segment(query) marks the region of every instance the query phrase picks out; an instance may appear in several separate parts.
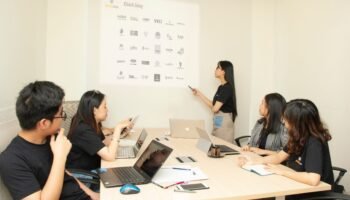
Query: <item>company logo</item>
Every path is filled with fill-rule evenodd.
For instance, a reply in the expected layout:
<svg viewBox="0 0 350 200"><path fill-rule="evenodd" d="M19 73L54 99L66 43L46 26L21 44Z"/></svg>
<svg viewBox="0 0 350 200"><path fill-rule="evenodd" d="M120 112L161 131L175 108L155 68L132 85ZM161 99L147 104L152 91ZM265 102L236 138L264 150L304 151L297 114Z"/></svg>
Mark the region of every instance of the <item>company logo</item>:
<svg viewBox="0 0 350 200"><path fill-rule="evenodd" d="M136 59L130 59L130 65L136 65L137 63Z"/></svg>
<svg viewBox="0 0 350 200"><path fill-rule="evenodd" d="M160 82L161 76L160 74L154 74L154 82Z"/></svg>
<svg viewBox="0 0 350 200"><path fill-rule="evenodd" d="M138 31L136 30L130 30L130 36L138 36Z"/></svg>
<svg viewBox="0 0 350 200"><path fill-rule="evenodd" d="M177 52L179 55L183 55L184 53L184 48L180 48Z"/></svg>
<svg viewBox="0 0 350 200"><path fill-rule="evenodd" d="M160 54L161 52L161 46L159 45L155 45L155 49L154 50L156 54Z"/></svg>
<svg viewBox="0 0 350 200"><path fill-rule="evenodd" d="M128 18L124 15L119 15L117 16L118 20L126 20Z"/></svg>
<svg viewBox="0 0 350 200"><path fill-rule="evenodd" d="M143 65L150 65L150 61L144 60L142 60L141 63Z"/></svg>
<svg viewBox="0 0 350 200"><path fill-rule="evenodd" d="M130 46L130 50L137 50L138 49L137 46Z"/></svg>
<svg viewBox="0 0 350 200"><path fill-rule="evenodd" d="M138 21L138 18L136 17L130 17L130 20L133 21Z"/></svg>
<svg viewBox="0 0 350 200"><path fill-rule="evenodd" d="M160 19L154 19L154 23L161 24L162 24L162 20Z"/></svg>

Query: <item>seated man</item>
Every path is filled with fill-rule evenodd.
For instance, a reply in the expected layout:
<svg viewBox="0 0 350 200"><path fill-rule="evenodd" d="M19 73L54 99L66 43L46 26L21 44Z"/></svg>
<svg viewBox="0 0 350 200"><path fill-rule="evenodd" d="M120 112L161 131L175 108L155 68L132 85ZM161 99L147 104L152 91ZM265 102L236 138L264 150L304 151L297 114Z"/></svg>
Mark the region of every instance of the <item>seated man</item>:
<svg viewBox="0 0 350 200"><path fill-rule="evenodd" d="M93 192L81 183L76 180L65 172L65 165L68 154L71 148L71 144L64 134L64 130L60 128L62 121L66 119L66 115L63 110L62 103L64 96L64 91L58 86L51 82L45 81L38 81L29 84L21 90L16 102L16 114L22 129L3 152L0 155L0 174L3 181L12 195L13 199L99 199L99 195Z"/></svg>

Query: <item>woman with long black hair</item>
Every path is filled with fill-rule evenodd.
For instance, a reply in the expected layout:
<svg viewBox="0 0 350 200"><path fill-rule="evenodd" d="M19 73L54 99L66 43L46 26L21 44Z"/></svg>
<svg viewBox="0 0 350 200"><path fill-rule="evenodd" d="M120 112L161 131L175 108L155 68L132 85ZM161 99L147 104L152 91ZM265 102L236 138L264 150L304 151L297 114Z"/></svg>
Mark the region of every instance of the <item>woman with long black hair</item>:
<svg viewBox="0 0 350 200"><path fill-rule="evenodd" d="M249 143L245 146L241 148L245 151L251 151L256 153L260 155L269 155L274 154L283 149L283 147L287 144L288 140L288 134L287 130L282 122L282 117L286 104L284 97L278 93L271 93L266 95L265 95L261 102L259 109L259 113L261 117L256 123L251 133L251 137Z"/></svg>
<svg viewBox="0 0 350 200"><path fill-rule="evenodd" d="M107 106L106 98L104 94L96 90L92 90L84 93L79 103L76 115L73 117L70 129L67 137L72 142L72 148L68 156L67 164L67 168L90 170L94 170L100 167L101 159L108 161L113 161L116 157L116 153L120 134L124 128L132 126L132 123L127 119L117 124L114 129L110 129L112 134L111 140L106 141L103 131L102 122L106 120L108 111Z"/></svg>
<svg viewBox="0 0 350 200"><path fill-rule="evenodd" d="M213 129L212 134L229 142L232 143L234 139L234 122L237 116L236 96L234 78L234 71L233 64L229 61L219 61L216 68L215 73L215 77L220 80L220 85L217 90L214 96L212 101L209 99L201 92L197 89L192 89L193 94L198 97L210 108L214 115L213 120Z"/></svg>

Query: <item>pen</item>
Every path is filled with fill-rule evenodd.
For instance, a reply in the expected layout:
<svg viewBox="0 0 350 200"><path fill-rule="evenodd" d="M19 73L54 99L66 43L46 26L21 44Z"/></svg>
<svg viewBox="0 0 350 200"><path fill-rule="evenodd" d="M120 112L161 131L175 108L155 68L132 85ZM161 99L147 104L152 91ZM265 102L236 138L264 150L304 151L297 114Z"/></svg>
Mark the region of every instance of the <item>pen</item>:
<svg viewBox="0 0 350 200"><path fill-rule="evenodd" d="M179 170L190 170L192 169L184 168L173 167L172 169Z"/></svg>
<svg viewBox="0 0 350 200"><path fill-rule="evenodd" d="M197 191L189 190L178 190L174 189L174 192L183 192L190 193L194 193Z"/></svg>
<svg viewBox="0 0 350 200"><path fill-rule="evenodd" d="M154 139L158 140L156 141L160 141L160 139L158 137Z"/></svg>
<svg viewBox="0 0 350 200"><path fill-rule="evenodd" d="M185 183L184 181L179 181L181 182L176 182L176 183L163 187L166 189L172 186L173 186Z"/></svg>

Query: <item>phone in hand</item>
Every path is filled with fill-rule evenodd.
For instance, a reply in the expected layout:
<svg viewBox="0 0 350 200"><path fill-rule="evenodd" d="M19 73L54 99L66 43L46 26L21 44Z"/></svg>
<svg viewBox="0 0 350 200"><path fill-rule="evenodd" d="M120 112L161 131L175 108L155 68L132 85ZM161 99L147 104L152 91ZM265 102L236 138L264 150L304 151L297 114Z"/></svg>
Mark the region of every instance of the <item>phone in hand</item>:
<svg viewBox="0 0 350 200"><path fill-rule="evenodd" d="M129 131L127 128L128 127L126 127L122 129L120 138L124 138L125 137L128 135ZM135 123L138 118L138 115L133 118L130 118L129 121L132 121L130 122Z"/></svg>
<svg viewBox="0 0 350 200"><path fill-rule="evenodd" d="M190 190L188 191L197 190L208 189L210 188L206 185L202 183L195 183L191 184L185 184L177 185L176 188L178 190Z"/></svg>

